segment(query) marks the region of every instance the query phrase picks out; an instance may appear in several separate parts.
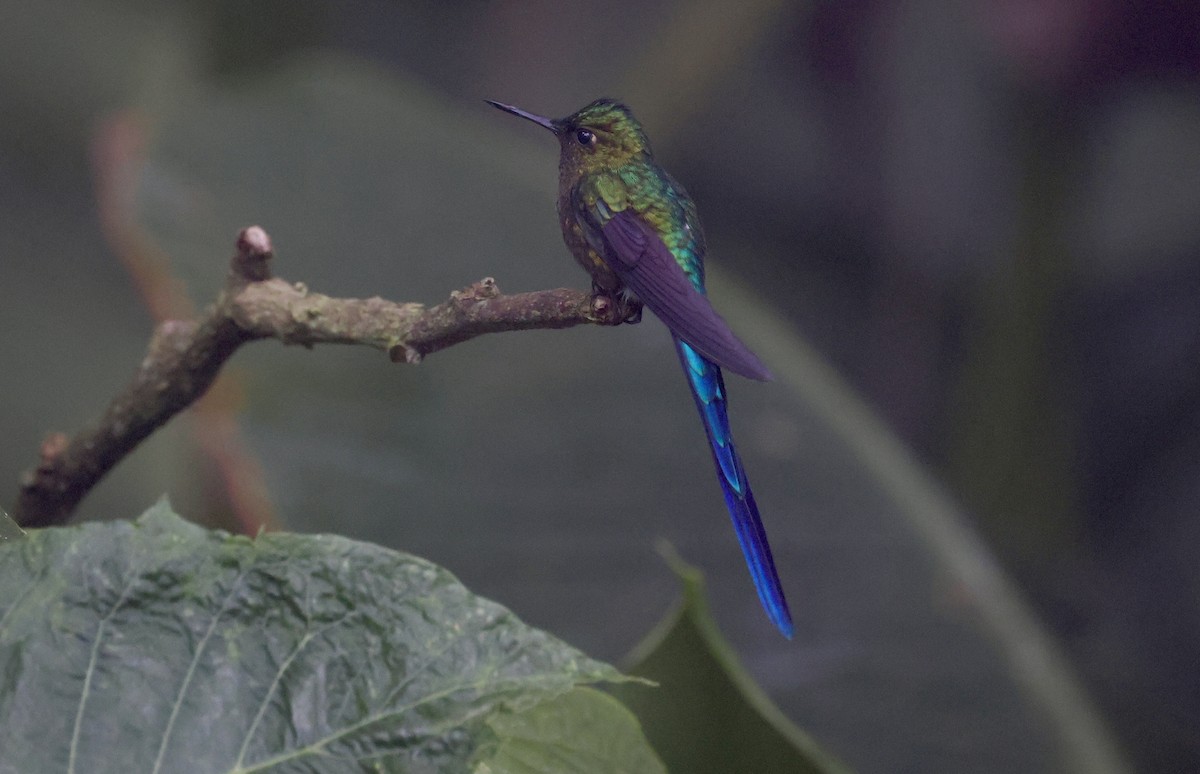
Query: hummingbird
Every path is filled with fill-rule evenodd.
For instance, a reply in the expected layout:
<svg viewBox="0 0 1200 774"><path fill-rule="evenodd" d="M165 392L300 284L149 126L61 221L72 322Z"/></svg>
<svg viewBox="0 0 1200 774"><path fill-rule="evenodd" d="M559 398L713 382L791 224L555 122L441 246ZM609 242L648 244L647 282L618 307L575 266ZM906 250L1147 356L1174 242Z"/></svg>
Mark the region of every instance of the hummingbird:
<svg viewBox="0 0 1200 774"><path fill-rule="evenodd" d="M794 627L757 506L731 434L722 368L754 380L768 381L772 375L755 354L737 338L706 297L704 270L706 243L695 204L682 185L655 161L645 132L628 107L611 99L599 99L563 119L550 119L507 104L486 100L493 106L542 126L556 136L560 144L558 212L564 240L573 257L591 275L593 295L614 302L620 321L638 323L644 304L668 327L709 442L719 482L757 593L770 621L789 639Z"/></svg>

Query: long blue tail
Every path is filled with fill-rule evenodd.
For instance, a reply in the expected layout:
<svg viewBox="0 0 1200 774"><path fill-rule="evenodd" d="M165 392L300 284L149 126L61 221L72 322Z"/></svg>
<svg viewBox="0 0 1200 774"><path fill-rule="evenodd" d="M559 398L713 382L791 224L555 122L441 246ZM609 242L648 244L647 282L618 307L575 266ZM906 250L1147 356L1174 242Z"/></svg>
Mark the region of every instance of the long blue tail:
<svg viewBox="0 0 1200 774"><path fill-rule="evenodd" d="M789 640L793 635L793 625L768 542L750 486L734 446L726 410L725 389L720 369L698 353L692 347L676 338L675 344L707 435L716 465L718 477L732 520L757 592L768 617Z"/></svg>

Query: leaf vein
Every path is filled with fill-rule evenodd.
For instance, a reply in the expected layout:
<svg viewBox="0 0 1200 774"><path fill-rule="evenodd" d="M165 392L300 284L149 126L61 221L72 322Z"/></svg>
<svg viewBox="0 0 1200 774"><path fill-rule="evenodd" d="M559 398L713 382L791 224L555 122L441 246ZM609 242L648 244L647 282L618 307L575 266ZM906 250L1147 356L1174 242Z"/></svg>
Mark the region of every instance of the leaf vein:
<svg viewBox="0 0 1200 774"><path fill-rule="evenodd" d="M315 630L307 632L297 643L293 650L281 664L261 702L254 719L248 729L232 771L252 771L256 768L243 769L243 764L245 757L258 726L265 714L271 700L283 676L296 658L311 641L326 631L339 625L355 615L356 611L350 611L339 618Z"/></svg>
<svg viewBox="0 0 1200 774"><path fill-rule="evenodd" d="M247 768L243 768L240 761L230 774L248 774L265 770L290 760L318 754L331 755L324 748L330 744L376 723L399 718L405 714L423 705L446 697L477 684L477 679L450 686L440 691L429 694L418 700L391 710L373 714L335 733L331 733L301 748L284 752L255 764ZM472 718L491 709L486 707L467 712L450 727L455 727Z"/></svg>
<svg viewBox="0 0 1200 774"><path fill-rule="evenodd" d="M185 695L190 686L201 657L221 617L229 608L229 604L249 571L249 567L243 567L231 585L230 589L220 607L214 614L205 633L199 643L178 692L167 723L153 769L151 774L159 774L171 734Z"/></svg>
<svg viewBox="0 0 1200 774"><path fill-rule="evenodd" d="M137 581L140 571L135 568L112 607L99 622L91 647L87 669L76 714L68 756L67 774L74 774L79 742L82 729L82 720L86 704L90 695L91 684L99 656L99 651L107 625L124 603L129 593Z"/></svg>
<svg viewBox="0 0 1200 774"><path fill-rule="evenodd" d="M0 632L3 632L5 624L9 617L13 612L23 601L26 596L35 589L38 585L45 577L45 573L41 573L35 580L31 582L18 594L12 599L9 605L0 616Z"/></svg>
<svg viewBox="0 0 1200 774"><path fill-rule="evenodd" d="M400 716L426 703L437 700L474 685L479 685L482 681L476 680L452 686L391 710L368 715L361 720L311 743L302 748L284 752L260 762L247 769L242 767L243 759L241 755L232 774L247 774L251 772L262 771L284 762L309 755L328 754L324 747L375 723ZM424 661L414 674L408 676L384 698L382 704L386 705L394 699L396 695L418 675L429 668L436 659L447 651L457 642L467 637L474 637L488 621L481 621L477 626L461 632L455 637L450 638L438 652ZM459 721L459 725L483 710L469 713Z"/></svg>

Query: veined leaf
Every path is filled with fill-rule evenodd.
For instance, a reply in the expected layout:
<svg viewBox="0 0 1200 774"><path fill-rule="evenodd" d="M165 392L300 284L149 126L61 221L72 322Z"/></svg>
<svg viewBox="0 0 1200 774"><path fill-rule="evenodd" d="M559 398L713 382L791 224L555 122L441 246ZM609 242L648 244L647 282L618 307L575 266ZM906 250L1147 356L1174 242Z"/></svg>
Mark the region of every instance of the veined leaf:
<svg viewBox="0 0 1200 774"><path fill-rule="evenodd" d="M34 531L25 539L0 544L0 772L347 772L362 771L459 772L514 743L513 725L548 701L570 695L563 716L607 711L607 697L586 701L569 692L579 684L625 679L613 669L526 625L498 604L474 596L446 571L412 556L338 537L266 534L254 539L207 531L182 520L163 502L138 520ZM590 751L603 748L583 724L559 735L556 745L576 743ZM635 726L622 734L623 745L646 745Z"/></svg>

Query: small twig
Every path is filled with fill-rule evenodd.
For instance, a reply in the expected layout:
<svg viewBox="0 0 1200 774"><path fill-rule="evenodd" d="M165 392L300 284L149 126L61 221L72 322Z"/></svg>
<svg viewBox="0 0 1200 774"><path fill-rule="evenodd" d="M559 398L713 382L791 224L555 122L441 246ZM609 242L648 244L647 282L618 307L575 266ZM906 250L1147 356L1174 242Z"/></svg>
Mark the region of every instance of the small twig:
<svg viewBox="0 0 1200 774"><path fill-rule="evenodd" d="M225 362L245 342L268 338L308 347L323 343L367 345L387 352L394 362L419 363L424 356L483 334L516 330L565 328L583 324L618 325L621 321L616 304L583 291L560 289L504 296L490 277L451 294L450 300L429 309L418 303L397 303L380 298L356 299L332 298L271 276L269 262L274 254L268 234L254 225L241 231L226 286L215 301L197 320L167 320L156 327L146 355L129 384L110 404L102 416L71 439L60 433L51 434L41 447L39 465L22 476L14 517L22 526L38 527L64 523L82 498L102 477L145 438L201 396L213 382Z"/></svg>

